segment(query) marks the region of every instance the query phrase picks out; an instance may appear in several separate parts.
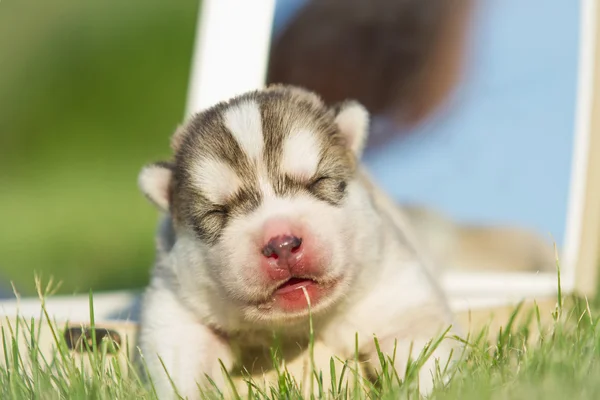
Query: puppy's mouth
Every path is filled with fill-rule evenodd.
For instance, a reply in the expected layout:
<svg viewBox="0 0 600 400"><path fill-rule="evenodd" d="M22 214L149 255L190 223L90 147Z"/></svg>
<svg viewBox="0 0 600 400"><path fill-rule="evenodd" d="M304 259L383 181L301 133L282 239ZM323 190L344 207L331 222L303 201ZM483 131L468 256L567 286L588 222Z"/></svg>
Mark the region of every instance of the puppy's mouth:
<svg viewBox="0 0 600 400"><path fill-rule="evenodd" d="M277 308L285 312L296 313L304 313L310 307L318 307L322 300L330 295L333 288L336 284L336 280L328 279L323 280L312 277L302 277L294 276L281 283L271 292L270 299L265 303L259 307L265 309Z"/></svg>
<svg viewBox="0 0 600 400"><path fill-rule="evenodd" d="M312 279L308 278L292 277L277 287L274 292L275 295L284 295L292 292L298 290L302 291L302 289L314 285L318 285L319 283Z"/></svg>

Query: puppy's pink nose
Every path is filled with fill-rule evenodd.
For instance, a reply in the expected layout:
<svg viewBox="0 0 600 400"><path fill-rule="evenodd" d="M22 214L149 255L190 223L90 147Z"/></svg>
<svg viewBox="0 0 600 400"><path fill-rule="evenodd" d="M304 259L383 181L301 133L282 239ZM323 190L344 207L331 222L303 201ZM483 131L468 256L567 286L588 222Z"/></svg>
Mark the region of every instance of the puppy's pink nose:
<svg viewBox="0 0 600 400"><path fill-rule="evenodd" d="M279 261L280 262L286 262L290 258L292 254L297 253L301 250L302 239L292 235L281 235L271 238L269 241L262 249L262 254L267 258L271 258Z"/></svg>

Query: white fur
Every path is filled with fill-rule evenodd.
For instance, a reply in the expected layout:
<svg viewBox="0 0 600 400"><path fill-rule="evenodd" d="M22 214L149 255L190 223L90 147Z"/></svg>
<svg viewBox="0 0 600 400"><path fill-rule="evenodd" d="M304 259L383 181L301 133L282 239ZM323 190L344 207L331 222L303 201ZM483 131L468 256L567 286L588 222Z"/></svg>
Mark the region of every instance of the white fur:
<svg viewBox="0 0 600 400"><path fill-rule="evenodd" d="M367 111L361 104L354 102L348 102L340 111L336 117L336 122L340 129L346 136L352 149L356 154L360 154L362 152L368 128L369 120L369 116Z"/></svg>
<svg viewBox="0 0 600 400"><path fill-rule="evenodd" d="M168 188L172 173L170 169L161 166L151 165L142 169L142 170L138 177L138 185L144 194L158 207L163 211L167 211L169 207L168 196Z"/></svg>
<svg viewBox="0 0 600 400"><path fill-rule="evenodd" d="M259 182L259 188L261 192L261 193L265 198L269 198L275 196L275 195L272 184L269 180L267 176L268 175L264 167L260 167L259 170L258 180Z"/></svg>
<svg viewBox="0 0 600 400"><path fill-rule="evenodd" d="M226 163L222 161L209 158L203 158L196 162L192 170L192 178L194 183L207 197L212 202L218 204L222 204L232 195L237 191L242 184L240 179L232 168Z"/></svg>
<svg viewBox="0 0 600 400"><path fill-rule="evenodd" d="M309 179L314 175L317 169L320 157L320 148L318 140L314 133L304 129L291 131L289 135L285 140L283 147L282 170L289 175L303 179Z"/></svg>
<svg viewBox="0 0 600 400"><path fill-rule="evenodd" d="M263 143L262 122L260 109L257 103L252 101L247 101L229 109L224 114L225 124L239 144L243 151L252 159L257 159L261 156L263 148Z"/></svg>
<svg viewBox="0 0 600 400"><path fill-rule="evenodd" d="M225 381L219 362L219 358L228 368L232 365L233 359L231 351L223 340L204 325L198 323L194 315L187 309L173 296L171 292L159 286L150 288L146 295L146 307L141 316L145 329L151 331L151 335L141 335L139 345L144 351L143 356L148 368L148 373L159 378L153 381L159 399L176 399L171 383L166 378L165 368L173 380L179 392L184 394L197 392L197 382L205 387L209 387L203 376L198 375L198 371L205 371L224 389Z"/></svg>

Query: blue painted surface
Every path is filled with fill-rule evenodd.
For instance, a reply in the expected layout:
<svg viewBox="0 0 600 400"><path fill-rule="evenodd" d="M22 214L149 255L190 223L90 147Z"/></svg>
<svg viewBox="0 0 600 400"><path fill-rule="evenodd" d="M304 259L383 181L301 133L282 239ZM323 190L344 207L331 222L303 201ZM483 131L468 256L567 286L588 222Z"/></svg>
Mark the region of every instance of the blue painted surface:
<svg viewBox="0 0 600 400"><path fill-rule="evenodd" d="M486 0L475 14L467 78L449 109L419 127L418 134L407 140L393 141L383 148L367 152L364 159L376 179L399 200L412 201L435 206L463 221L509 222L531 227L546 235L551 233L560 246L564 232L572 156L579 46L579 1L510 0ZM279 0L276 14L277 30L294 14L291 8L285 13L287 1L297 6L303 0Z"/></svg>

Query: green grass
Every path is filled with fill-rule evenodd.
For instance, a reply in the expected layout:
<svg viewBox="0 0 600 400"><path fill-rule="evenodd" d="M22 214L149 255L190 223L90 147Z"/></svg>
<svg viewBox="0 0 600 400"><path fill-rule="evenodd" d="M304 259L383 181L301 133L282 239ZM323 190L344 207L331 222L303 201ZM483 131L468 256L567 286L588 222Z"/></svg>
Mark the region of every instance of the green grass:
<svg viewBox="0 0 600 400"><path fill-rule="evenodd" d="M538 307L517 322L516 316L521 312L518 306L494 341L488 341L488 332L484 329L480 334L445 340L463 340L468 350L457 363L449 366L441 366L431 398L440 399L595 399L600 398L600 314L587 301L573 297L563 298L559 295L556 309L552 313L550 325L542 325L543 315ZM108 357L111 343L107 341L97 342L94 336L84 360L92 366L89 370L69 354L60 330L47 313L42 303L41 317L37 322L20 319L16 324L2 327L2 344L6 357L0 370L0 399L130 399L156 399L151 383L145 384L133 362L129 360L123 365ZM423 351L411 362L405 371L396 371L389 366L392 355L380 354L380 375L375 383L364 382L360 385L344 386L340 384L342 375L352 374L353 363L349 362L343 368L335 367L340 364L332 362L332 382L319 381L319 371L313 371L313 385L318 388L319 398L345 399L354 398L375 399L420 398L415 378L417 370L437 343L434 339L428 351ZM277 368L279 378L277 384L265 390L254 387L249 397L256 399L302 399L296 380L283 369ZM43 358L36 343L40 321L51 322L55 350L52 358ZM230 389L221 387L205 393L205 398L222 398L222 393L231 393ZM24 347L13 339L18 332L25 332L29 339ZM94 325L93 303L90 292L90 313L92 329ZM543 333L532 340L530 333L536 327ZM441 376L449 377L448 383L442 383ZM24 365L32 365L30 373Z"/></svg>
<svg viewBox="0 0 600 400"><path fill-rule="evenodd" d="M61 293L82 292L145 286L153 259L153 235L158 214L142 196L136 185L137 175L143 164L167 157L169 153L169 137L183 116L198 6L195 0L164 1L160 0L94 0L81 2L69 0L0 1L0 150L0 285L13 280L24 294L34 294L33 272L64 277Z"/></svg>

